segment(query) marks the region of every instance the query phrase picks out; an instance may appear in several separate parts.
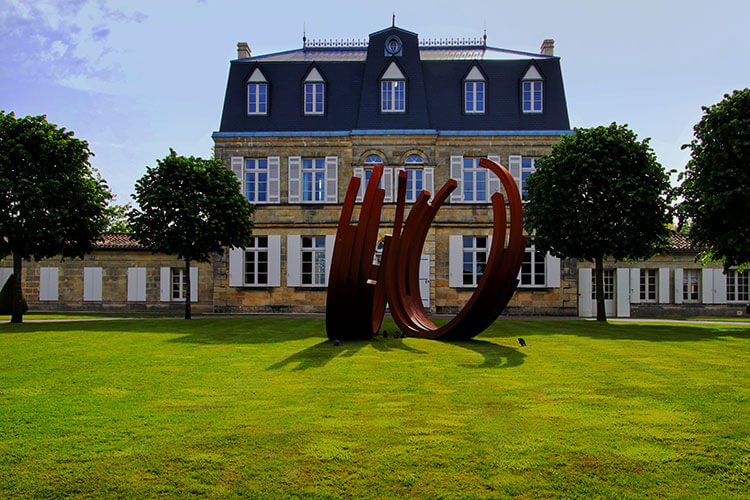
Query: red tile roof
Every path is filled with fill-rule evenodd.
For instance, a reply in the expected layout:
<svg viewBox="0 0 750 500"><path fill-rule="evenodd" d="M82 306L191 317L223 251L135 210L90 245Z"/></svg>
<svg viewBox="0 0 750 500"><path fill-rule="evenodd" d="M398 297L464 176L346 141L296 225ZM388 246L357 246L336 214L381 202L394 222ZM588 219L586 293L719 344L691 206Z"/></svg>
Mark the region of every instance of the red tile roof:
<svg viewBox="0 0 750 500"><path fill-rule="evenodd" d="M699 251L688 238L685 234L677 233L673 233L670 244L670 250L678 252L695 252Z"/></svg>
<svg viewBox="0 0 750 500"><path fill-rule="evenodd" d="M103 233L101 239L94 243L94 249L107 249L130 250L147 250L148 248L135 239L130 235L125 233Z"/></svg>

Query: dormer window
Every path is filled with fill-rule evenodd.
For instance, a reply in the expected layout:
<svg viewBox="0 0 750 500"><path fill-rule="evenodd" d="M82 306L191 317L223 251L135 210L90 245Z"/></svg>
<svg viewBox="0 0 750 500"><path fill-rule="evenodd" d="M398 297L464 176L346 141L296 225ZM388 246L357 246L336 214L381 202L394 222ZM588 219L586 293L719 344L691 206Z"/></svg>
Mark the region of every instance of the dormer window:
<svg viewBox="0 0 750 500"><path fill-rule="evenodd" d="M485 111L485 78L479 69L475 64L464 80L464 111L468 114L483 114Z"/></svg>
<svg viewBox="0 0 750 500"><path fill-rule="evenodd" d="M317 69L313 68L308 74L304 83L304 113L307 115L320 115L324 113L324 88L325 84L321 75Z"/></svg>
<svg viewBox="0 0 750 500"><path fill-rule="evenodd" d="M263 115L267 114L268 104L268 87L267 80L258 67L253 72L248 80L247 87L247 99L248 105L247 112L251 115Z"/></svg>
<svg viewBox="0 0 750 500"><path fill-rule="evenodd" d="M390 66L383 74L381 78L381 111L389 113L401 113L405 112L405 91L406 81L405 77L395 62L391 62Z"/></svg>
<svg viewBox="0 0 750 500"><path fill-rule="evenodd" d="M541 113L543 110L543 77L535 66L531 65L521 81L522 105L522 111L525 113Z"/></svg>

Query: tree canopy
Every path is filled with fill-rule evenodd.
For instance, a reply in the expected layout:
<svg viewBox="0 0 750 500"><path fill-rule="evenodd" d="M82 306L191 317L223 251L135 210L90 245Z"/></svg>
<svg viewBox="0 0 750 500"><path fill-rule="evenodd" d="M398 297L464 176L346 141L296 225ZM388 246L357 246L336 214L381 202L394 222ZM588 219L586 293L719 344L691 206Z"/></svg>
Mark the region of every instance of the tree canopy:
<svg viewBox="0 0 750 500"><path fill-rule="evenodd" d="M125 204L111 204L105 208L104 213L107 223L105 230L108 233L130 233L132 229L131 230L128 214L132 209L132 203L127 203Z"/></svg>
<svg viewBox="0 0 750 500"><path fill-rule="evenodd" d="M59 255L66 257L81 257L93 249L93 244L99 237L106 224L103 210L112 196L105 182L91 166L89 160L92 154L86 141L75 138L73 133L48 122L45 116L30 116L17 119L13 113L0 112L0 216L0 253L13 255L15 276L21 278L22 260L39 259ZM22 305L21 279L18 279L12 321L22 322Z"/></svg>
<svg viewBox="0 0 750 500"><path fill-rule="evenodd" d="M750 264L750 173L750 89L746 88L726 95L722 101L709 107L703 107L704 115L694 129L694 140L683 147L691 149L691 158L679 179L683 182L677 192L684 200L678 206L680 224L687 227L687 235L697 247L706 249L703 256L724 263L725 268L738 265L744 267Z"/></svg>
<svg viewBox="0 0 750 500"><path fill-rule="evenodd" d="M154 252L170 254L186 260L187 290L190 290L189 269L190 261L207 262L213 252L222 254L225 247L247 247L251 241L253 224L251 219L254 208L240 192L240 186L234 174L217 160L179 156L170 148L170 154L161 160L157 160L157 168L148 167L145 175L136 182L134 199L139 206L130 211L129 217L134 236ZM186 300L186 318L190 318L190 301Z"/></svg>
<svg viewBox="0 0 750 500"><path fill-rule="evenodd" d="M613 123L607 127L601 126L589 129L576 129L574 134L563 136L550 153L536 162L536 171L529 176L527 202L524 212L525 226L538 251L595 262L597 270L597 319L604 319L604 312L601 277L602 259L609 256L617 260L632 260L649 258L668 245L670 233L668 225L670 220L667 196L670 191L669 177L657 160L648 140L638 141L636 134L625 126Z"/></svg>

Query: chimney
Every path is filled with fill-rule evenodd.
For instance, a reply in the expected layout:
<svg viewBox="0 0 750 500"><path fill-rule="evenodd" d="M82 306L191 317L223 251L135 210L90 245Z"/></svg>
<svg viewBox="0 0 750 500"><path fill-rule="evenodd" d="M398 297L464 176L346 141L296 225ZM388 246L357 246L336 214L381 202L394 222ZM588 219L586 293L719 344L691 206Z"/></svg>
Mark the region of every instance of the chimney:
<svg viewBox="0 0 750 500"><path fill-rule="evenodd" d="M554 40L552 39L544 39L540 48L540 52L542 55L553 56L554 54Z"/></svg>
<svg viewBox="0 0 750 500"><path fill-rule="evenodd" d="M238 59L242 59L251 57L251 51L247 42L241 42L237 43L237 55Z"/></svg>

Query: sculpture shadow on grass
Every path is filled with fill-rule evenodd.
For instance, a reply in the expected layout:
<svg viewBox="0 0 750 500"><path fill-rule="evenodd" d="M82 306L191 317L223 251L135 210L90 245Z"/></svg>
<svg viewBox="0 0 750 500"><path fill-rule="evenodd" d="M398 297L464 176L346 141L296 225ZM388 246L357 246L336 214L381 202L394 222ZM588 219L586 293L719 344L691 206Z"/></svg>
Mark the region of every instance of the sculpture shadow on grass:
<svg viewBox="0 0 750 500"><path fill-rule="evenodd" d="M386 354L390 352L400 350L419 355L427 354L427 352L408 345L401 339L381 339L377 338L369 341L349 341L336 346L329 341L324 341L299 351L268 367L267 370L278 370L294 364L294 370L303 370L323 367L337 357L352 357L364 347L369 345L381 352ZM482 364L460 364L461 367L474 368L507 368L517 366L523 363L526 355L513 348L496 344L492 342L479 340L444 342L450 345L470 350L483 356L484 360Z"/></svg>

